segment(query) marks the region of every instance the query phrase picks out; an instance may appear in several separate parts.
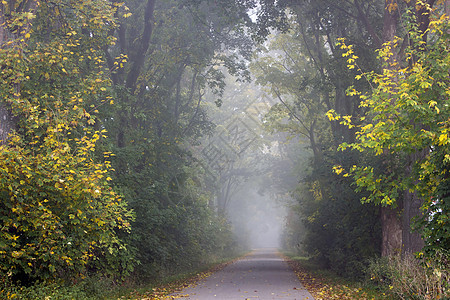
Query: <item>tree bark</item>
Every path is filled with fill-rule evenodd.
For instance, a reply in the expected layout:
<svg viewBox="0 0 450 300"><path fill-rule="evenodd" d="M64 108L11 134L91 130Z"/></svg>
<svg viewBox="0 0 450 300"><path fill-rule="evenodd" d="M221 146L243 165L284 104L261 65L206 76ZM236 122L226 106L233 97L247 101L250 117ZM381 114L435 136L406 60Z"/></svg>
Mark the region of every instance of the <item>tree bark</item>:
<svg viewBox="0 0 450 300"><path fill-rule="evenodd" d="M402 222L403 228L402 240L403 245L402 250L402 254L413 253L421 250L424 246L424 242L421 237L420 233L416 232L412 232L411 226L414 218L421 216L421 211L420 209L423 203L422 199L420 199L417 193L412 193L406 190L403 196L404 200L403 211L403 218ZM409 176L412 176L413 168L414 163L423 159L428 155L428 150L426 149L409 155L408 160L408 164L406 172Z"/></svg>
<svg viewBox="0 0 450 300"><path fill-rule="evenodd" d="M419 251L424 247L424 242L421 237L420 233L412 231L411 227L414 217L420 216L421 212L422 201L416 193L412 193L408 191L404 191L404 204L402 225L403 229L402 234L402 254L414 253Z"/></svg>
<svg viewBox="0 0 450 300"><path fill-rule="evenodd" d="M382 237L382 248L381 250L382 256L386 256L399 255L402 250L402 236L403 234L401 218L402 220L402 210L400 206L394 209L390 207L382 207L380 217L381 215Z"/></svg>

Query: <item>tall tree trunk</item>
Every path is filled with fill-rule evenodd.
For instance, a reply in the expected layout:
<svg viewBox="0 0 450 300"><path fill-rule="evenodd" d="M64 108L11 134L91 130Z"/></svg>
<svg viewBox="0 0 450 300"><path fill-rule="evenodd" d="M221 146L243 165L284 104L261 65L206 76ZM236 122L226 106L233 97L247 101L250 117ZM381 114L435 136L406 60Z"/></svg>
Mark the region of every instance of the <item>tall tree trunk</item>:
<svg viewBox="0 0 450 300"><path fill-rule="evenodd" d="M400 243L401 254L410 253L420 251L424 245L424 243L419 233L412 231L411 226L413 218L420 215L420 208L422 205L422 200L418 197L417 193L412 193L408 190L404 190L403 194L401 218L393 218L389 217L396 211L388 212L384 208L384 214L382 210L383 248L383 255L388 255L397 254L398 243ZM398 20L398 10L392 7L393 2L390 0L385 0L385 11L383 29L383 38L385 42L391 41L395 38ZM418 28L424 35L424 40L426 43L426 31L430 22L430 15L428 9L433 7L437 0L428 0L421 4L414 2L409 3L416 9L417 22ZM427 155L427 151L419 151L408 156L409 161L406 172L406 176L413 176L412 172L412 168L415 163ZM388 68L396 68L391 64L398 61L398 54L394 51L390 59ZM449 0L446 0L444 4L445 12L448 8ZM401 238L398 237L401 232ZM395 244L395 247L390 246Z"/></svg>
<svg viewBox="0 0 450 300"><path fill-rule="evenodd" d="M419 251L423 248L424 243L419 232L412 232L412 223L414 218L421 216L421 207L423 202L415 192L413 193L408 190L405 190L403 196L403 212L402 225L403 229L402 236L402 254L412 253ZM435 4L437 0L428 0L423 4L417 5L415 6L419 32L423 33L424 42L427 42L427 37L426 32L430 23L430 17L429 8L432 8ZM429 153L427 149L423 150L419 150L408 156L408 163L406 171L407 176L412 177L413 175L413 165L417 162L425 158ZM444 10L447 11L450 0L446 0L444 4ZM420 126L420 124L416 124L416 126Z"/></svg>
<svg viewBox="0 0 450 300"><path fill-rule="evenodd" d="M134 50L130 54L130 59L131 67L126 80L126 87L133 91L136 87L137 80L139 76L144 65L146 56L150 43L153 31L154 25L154 13L156 0L148 0L146 5L144 17L144 22L143 31L141 37L137 40L133 46Z"/></svg>
<svg viewBox="0 0 450 300"><path fill-rule="evenodd" d="M128 90L129 94L125 93L121 95L125 107L129 102L130 94L135 95L136 93L137 81L142 72L149 49L154 27L154 15L156 0L148 0L145 5L144 18L144 22L140 36L134 42L130 47L126 47L125 28L123 24L119 27L119 42L122 51L128 50L129 53L122 53L128 55L129 59L128 62L131 67L122 82L116 77L114 81L117 85L124 85ZM126 136L126 128L129 128L128 120L130 119L130 114L124 110L119 115L119 119L120 128L118 129L116 142L118 147L122 148L127 145ZM110 69L114 68L113 61L110 57L109 62L108 61Z"/></svg>
<svg viewBox="0 0 450 300"><path fill-rule="evenodd" d="M403 203L398 203L398 208L386 207L381 207L382 241L382 256L398 255L402 252L403 238L402 206ZM396 35L399 17L398 10L393 7L393 2L389 0L385 0L385 8L383 20L383 35L382 33L383 42L389 42L393 41ZM393 49L393 54L390 58L390 67L393 68L393 63L398 61L397 49ZM387 155L385 159L390 159Z"/></svg>

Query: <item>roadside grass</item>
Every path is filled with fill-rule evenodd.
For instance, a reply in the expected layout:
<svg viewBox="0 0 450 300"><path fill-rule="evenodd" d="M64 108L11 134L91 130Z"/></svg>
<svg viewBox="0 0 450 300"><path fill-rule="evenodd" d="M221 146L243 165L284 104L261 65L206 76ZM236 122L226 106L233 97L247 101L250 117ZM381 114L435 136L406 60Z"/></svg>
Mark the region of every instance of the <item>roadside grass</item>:
<svg viewBox="0 0 450 300"><path fill-rule="evenodd" d="M151 281L141 284L137 284L130 280L121 283L115 282L108 278L96 277L87 277L82 281L68 285L55 283L38 283L29 287L16 286L8 283L5 279L0 278L0 299L29 300L29 299L44 300L108 300L112 299L117 300L144 300L173 299L173 297L167 298L168 295L190 286L194 286L198 282L213 273L222 269L229 264L246 255L245 254L234 257L222 259L214 263L208 264L191 271L163 278L159 280Z"/></svg>
<svg viewBox="0 0 450 300"><path fill-rule="evenodd" d="M328 270L318 268L309 258L295 256L293 254L284 252L283 254L289 265L294 271L301 282L309 292L313 295L316 300L322 300L339 299L344 300L348 299L367 300L393 300L398 299L389 291L389 287L377 286L367 281L359 281L343 278Z"/></svg>

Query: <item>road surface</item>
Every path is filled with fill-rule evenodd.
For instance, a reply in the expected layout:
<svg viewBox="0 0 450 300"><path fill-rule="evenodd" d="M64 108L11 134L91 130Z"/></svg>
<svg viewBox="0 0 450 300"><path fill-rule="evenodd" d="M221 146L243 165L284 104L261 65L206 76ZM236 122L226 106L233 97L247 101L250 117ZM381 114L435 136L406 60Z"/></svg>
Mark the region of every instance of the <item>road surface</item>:
<svg viewBox="0 0 450 300"><path fill-rule="evenodd" d="M257 249L245 257L229 265L220 271L213 274L201 281L195 286L187 288L170 296L168 299L195 299L202 300L225 299L271 299L312 300L314 299L311 295L301 284L295 274L289 267L287 263L280 257L276 249Z"/></svg>

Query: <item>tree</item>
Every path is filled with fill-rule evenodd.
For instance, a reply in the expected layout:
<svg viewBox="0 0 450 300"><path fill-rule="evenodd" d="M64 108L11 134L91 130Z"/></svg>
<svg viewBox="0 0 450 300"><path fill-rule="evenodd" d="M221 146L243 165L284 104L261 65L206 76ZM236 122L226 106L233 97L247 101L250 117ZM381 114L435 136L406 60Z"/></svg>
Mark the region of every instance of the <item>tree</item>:
<svg viewBox="0 0 450 300"><path fill-rule="evenodd" d="M2 109L14 118L14 125L8 128L8 140L4 139L0 147L0 223L0 262L4 276L18 280L27 281L61 278L70 279L86 272L88 268L112 270L120 267L114 264L127 254L127 248L117 235L118 231L128 231L132 215L121 198L108 184L111 165L105 153L103 162L96 160L94 154L98 141L104 138L104 131L96 130L96 109L109 101L108 89L109 83L103 64L102 49L113 41L107 36L110 26L114 26L113 8L103 1L61 1L57 3L43 1L39 3L32 1L3 1L1 5L3 43L0 52L1 78L0 96ZM126 274L130 266L128 256L122 270Z"/></svg>
<svg viewBox="0 0 450 300"><path fill-rule="evenodd" d="M405 48L408 44L408 32L402 24L402 15L407 9L411 10L416 17L414 21L419 31L426 32L430 21L428 8L437 8L442 9L444 3L448 10L448 1L412 1L408 0L402 1L387 0L383 2L377 1L292 1L287 0L274 2L266 1L261 4L271 7L275 6L280 10L290 8L296 13L308 12L303 18L299 18L298 24L304 28L303 32L318 32L314 36L318 42L325 37L328 41L328 49L324 52L317 51L322 43L309 42L305 37L305 43L309 45L308 52L317 68L323 70L322 58L326 57L327 51L333 52L336 48L333 42L336 37L346 37L356 45L357 55L361 57L361 50L365 49L371 51L378 49L386 42L393 42L396 36L403 36L404 43L391 53L390 61L402 60ZM383 255L393 254L402 249L407 252L419 249L423 244L417 234L411 233L410 228L410 218L417 214L420 202L416 195L404 190L402 205L395 209L391 207L381 208L381 218L383 225ZM356 109L352 114L343 114L344 111L350 112L350 102L357 105L358 101L345 95L345 89L350 84L337 77L333 79L336 93L336 108L344 110L337 112L348 116L357 116L358 112L364 113L363 109ZM339 137L346 139L354 137L354 131L344 128L337 122L331 125L337 142ZM383 158L379 157L380 164L389 164L390 157ZM382 66L374 64L369 64L369 68L359 67L363 69L377 69ZM408 161L412 162L416 159L413 155L408 157ZM403 211L407 214L402 218L397 218ZM263 8L262 12L270 12L271 8ZM323 75L333 74L329 69ZM366 59L362 59L360 63L366 63ZM272 16L261 14L266 18ZM262 20L261 25L267 24ZM415 154L420 156L420 152ZM338 15L341 17L332 17Z"/></svg>
<svg viewBox="0 0 450 300"><path fill-rule="evenodd" d="M291 29L284 34L279 34L269 39L254 68L259 82L269 87L272 95L281 102L273 106L265 118L267 128L273 131L284 132L291 136L294 143L299 143L311 151L311 158L296 169L298 184L292 194L297 201L298 211L303 222L303 227L290 228L289 230L304 230L298 235L303 235L301 248L306 250L317 258L326 266L349 276L361 275L361 270L355 267L359 261L379 252L379 215L374 205L362 208L359 200L362 195L354 192L350 186L350 180L343 180L332 174L331 166L337 162L350 166L358 160L357 153L349 151L342 155L337 152L337 147L343 140L350 141L354 140L354 130L327 120L325 114L329 107L352 114L361 114L355 97L345 96L344 87L352 81L352 71L346 71L346 62L340 59L340 53L333 38L344 29L352 40L360 40L359 34L353 31L354 26L346 24L337 24L336 27L324 28L317 24L316 16L323 12L315 7L296 7L294 16L290 19ZM360 50L369 64L371 56L369 51ZM328 50L322 45L330 45L334 50ZM296 158L290 164L298 163ZM357 231L354 224L359 224Z"/></svg>
<svg viewBox="0 0 450 300"><path fill-rule="evenodd" d="M384 64L383 73L372 72L364 74L373 85L373 91L369 94L361 95L361 106L368 108L369 113L364 119L364 124L358 126L357 141L351 144L343 144L341 148L351 148L372 153L379 156L383 155L391 159L390 165L377 166L361 164L351 168L349 173L355 180L358 186L371 192L365 200L385 206L399 206L399 199L412 204L418 203L423 212L418 216L422 237L425 241L425 252L433 254L439 250L448 251L448 236L445 232L448 224L444 215L448 211L441 199L446 199L447 171L447 138L448 64L449 60L448 49L448 17L439 10L428 5L427 27L422 26L423 19L419 18L415 10L410 10L406 16L409 31L408 40L410 45L405 52L404 59L391 60L392 54L404 41L398 38L386 45L379 53L379 58ZM419 250L412 245L403 240L407 251ZM405 222L409 227L411 215L406 211L404 216L407 220ZM402 164L403 168L391 168ZM404 209L409 208L403 203ZM337 168L338 173L343 170ZM358 93L354 90L350 93Z"/></svg>
<svg viewBox="0 0 450 300"><path fill-rule="evenodd" d="M191 145L197 145L202 136L211 132L214 126L205 111L206 92L213 89L212 97L219 103L225 86L221 67L225 66L231 73L245 75L244 64L237 58L239 52L246 52L245 47L250 41L240 29L244 21L240 18L245 12L238 6L207 1L137 1L129 0L116 13L120 25L109 32L116 38L118 43L107 48L107 60L113 85L114 107L100 107L101 122L109 134L109 138L103 141L102 148L116 154L111 160L115 173L111 176L113 185L124 194L125 199L136 212L136 220L133 233L127 239L136 250L137 258L142 265L139 271L143 277L161 275L195 266L213 256L215 250L220 254L224 248L231 248L232 240L224 219L213 214L213 208L205 206L205 200L213 197L212 192L206 185L207 175L195 162L189 150ZM244 50L236 50L242 46Z"/></svg>

